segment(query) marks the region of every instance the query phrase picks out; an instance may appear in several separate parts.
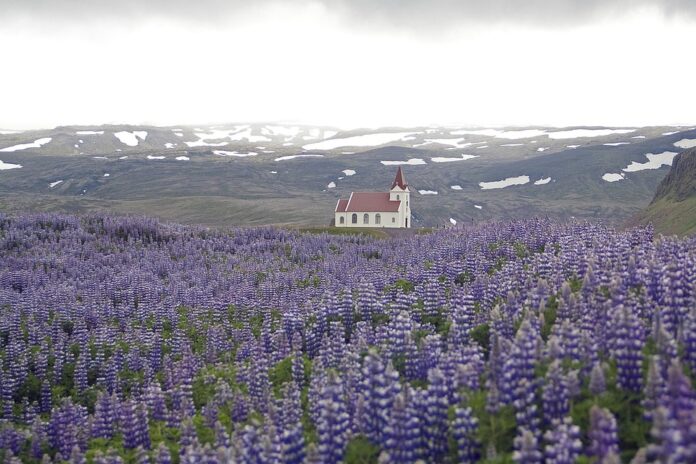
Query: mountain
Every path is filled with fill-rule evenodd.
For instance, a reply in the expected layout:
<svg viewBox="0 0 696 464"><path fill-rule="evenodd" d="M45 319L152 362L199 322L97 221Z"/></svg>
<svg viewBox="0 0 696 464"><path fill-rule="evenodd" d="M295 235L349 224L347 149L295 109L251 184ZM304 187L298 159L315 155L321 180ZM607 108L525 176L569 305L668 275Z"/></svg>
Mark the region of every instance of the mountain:
<svg viewBox="0 0 696 464"><path fill-rule="evenodd" d="M337 199L349 196L351 191L380 191L388 188L398 165L404 166L406 176L414 190L412 197L414 226L431 226L477 222L493 219L538 216L599 219L618 224L646 208L677 153L696 141L696 127L537 127L479 128L432 126L343 130L339 128L278 123L238 123L212 126L64 126L46 130L0 133L0 211L46 211L81 212L104 211L155 216L165 220L214 226L276 224L326 225L331 220Z"/></svg>
<svg viewBox="0 0 696 464"><path fill-rule="evenodd" d="M675 157L671 168L669 172L659 185L654 199L644 212L638 215L637 222L644 223L652 223L657 231L663 233L685 235L696 234L696 147L682 152Z"/></svg>

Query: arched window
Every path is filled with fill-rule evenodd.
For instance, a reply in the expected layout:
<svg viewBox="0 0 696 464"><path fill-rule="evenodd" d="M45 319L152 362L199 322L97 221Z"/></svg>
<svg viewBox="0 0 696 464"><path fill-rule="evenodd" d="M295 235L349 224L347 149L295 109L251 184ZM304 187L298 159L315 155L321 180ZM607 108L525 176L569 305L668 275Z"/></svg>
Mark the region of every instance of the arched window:
<svg viewBox="0 0 696 464"><path fill-rule="evenodd" d="M392 217L392 223L395 223L396 222L396 218L394 217Z"/></svg>
<svg viewBox="0 0 696 464"><path fill-rule="evenodd" d="M381 223L381 216L378 212L375 216L375 223L376 225L380 225Z"/></svg>
<svg viewBox="0 0 696 464"><path fill-rule="evenodd" d="M396 196L398 202L399 199L400 201L400 195L397 194L397 198Z"/></svg>
<svg viewBox="0 0 696 464"><path fill-rule="evenodd" d="M369 214L367 213L365 213L363 217L363 223L365 224L369 224Z"/></svg>
<svg viewBox="0 0 696 464"><path fill-rule="evenodd" d="M357 224L358 220L358 215L355 213L353 213L352 216L352 222L353 224Z"/></svg>
<svg viewBox="0 0 696 464"><path fill-rule="evenodd" d="M345 219L342 215L340 218L340 224L344 224L345 223Z"/></svg>

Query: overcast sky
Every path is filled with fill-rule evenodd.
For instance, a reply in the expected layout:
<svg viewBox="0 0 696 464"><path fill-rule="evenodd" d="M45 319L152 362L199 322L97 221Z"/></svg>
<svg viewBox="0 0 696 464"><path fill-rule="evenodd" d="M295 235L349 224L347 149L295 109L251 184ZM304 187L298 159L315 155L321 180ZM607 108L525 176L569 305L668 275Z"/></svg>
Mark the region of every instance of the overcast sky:
<svg viewBox="0 0 696 464"><path fill-rule="evenodd" d="M180 124L268 121L288 121L354 127L435 124L460 125L603 125L696 124L696 0L291 0L277 1L194 0L0 0L0 128L26 129L71 124L129 123Z"/></svg>

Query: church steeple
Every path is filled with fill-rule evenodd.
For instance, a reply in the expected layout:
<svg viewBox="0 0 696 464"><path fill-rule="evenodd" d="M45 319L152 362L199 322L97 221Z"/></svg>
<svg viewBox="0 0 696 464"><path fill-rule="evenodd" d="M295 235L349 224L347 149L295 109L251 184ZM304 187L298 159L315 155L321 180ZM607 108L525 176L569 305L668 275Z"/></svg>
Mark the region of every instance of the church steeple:
<svg viewBox="0 0 696 464"><path fill-rule="evenodd" d="M401 167L398 167L398 169L394 180L392 184L391 189L393 189L397 186L399 186L402 190L406 190L408 186L408 184L406 181Z"/></svg>

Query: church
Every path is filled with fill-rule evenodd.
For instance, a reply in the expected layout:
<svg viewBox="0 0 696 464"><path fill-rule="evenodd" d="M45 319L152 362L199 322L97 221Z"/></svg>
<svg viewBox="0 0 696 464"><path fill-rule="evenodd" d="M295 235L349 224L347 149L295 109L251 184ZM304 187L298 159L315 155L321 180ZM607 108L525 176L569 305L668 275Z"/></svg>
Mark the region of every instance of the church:
<svg viewBox="0 0 696 464"><path fill-rule="evenodd" d="M399 167L389 192L352 192L348 199L339 199L335 209L335 227L407 228L411 227L410 190L401 167Z"/></svg>

